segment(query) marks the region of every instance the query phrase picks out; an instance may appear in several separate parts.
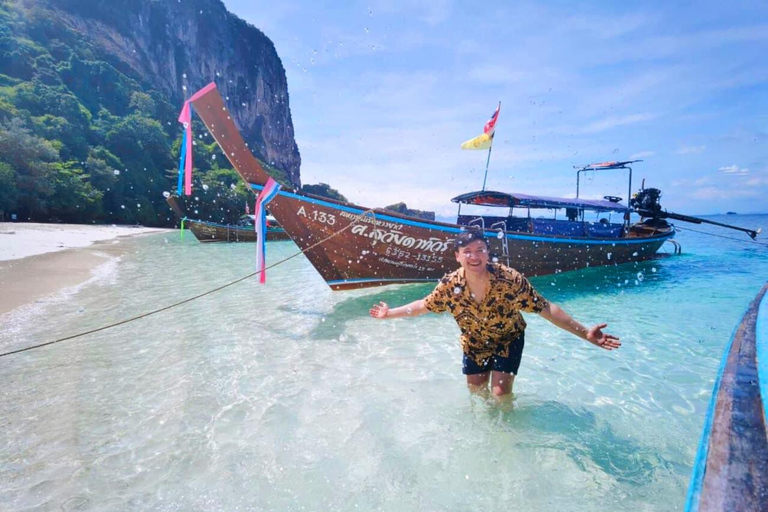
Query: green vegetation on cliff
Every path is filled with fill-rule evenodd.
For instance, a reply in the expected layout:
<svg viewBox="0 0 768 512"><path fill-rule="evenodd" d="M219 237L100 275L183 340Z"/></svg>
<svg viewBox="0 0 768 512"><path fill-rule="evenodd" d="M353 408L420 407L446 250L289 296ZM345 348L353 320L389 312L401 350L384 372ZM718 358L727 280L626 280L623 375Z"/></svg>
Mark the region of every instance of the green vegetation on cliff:
<svg viewBox="0 0 768 512"><path fill-rule="evenodd" d="M328 198L344 202L348 201L346 197L341 194L338 190L325 183L320 183L316 184L306 184L301 187L301 192L314 195Z"/></svg>
<svg viewBox="0 0 768 512"><path fill-rule="evenodd" d="M8 220L12 212L22 221L57 222L138 223L150 226L170 226L176 222L165 202L162 192L175 189L181 129L176 120L180 106L171 104L169 98L70 25L61 22L57 11L45 1L0 0L0 220ZM250 195L201 123L195 122L193 202L197 218L219 222L235 222ZM287 184L286 175L273 168L267 168L280 182Z"/></svg>

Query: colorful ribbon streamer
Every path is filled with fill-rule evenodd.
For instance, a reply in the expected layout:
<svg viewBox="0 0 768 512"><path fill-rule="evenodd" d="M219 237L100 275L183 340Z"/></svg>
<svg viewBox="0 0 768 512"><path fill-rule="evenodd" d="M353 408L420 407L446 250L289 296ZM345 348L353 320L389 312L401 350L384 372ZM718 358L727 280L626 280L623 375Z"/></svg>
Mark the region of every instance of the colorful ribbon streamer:
<svg viewBox="0 0 768 512"><path fill-rule="evenodd" d="M193 136L191 119L192 109L191 103L217 86L212 82L197 92L187 100L186 100L179 116L178 121L184 126L184 132L180 154L179 171L179 176L177 188L178 195L181 195L181 189L182 177L184 182L184 192L187 196L191 195L192 185Z"/></svg>
<svg viewBox="0 0 768 512"><path fill-rule="evenodd" d="M257 237L257 247L256 262L257 272L260 272L259 280L260 284L264 284L266 280L266 268L265 261L267 228L266 217L266 204L270 202L278 193L281 187L275 180L269 178L261 193L257 197L254 209L255 219L255 226Z"/></svg>
<svg viewBox="0 0 768 512"><path fill-rule="evenodd" d="M179 170L179 179L177 191L181 196L181 188L182 174L184 179L184 192L187 196L191 195L192 171L192 154L193 144L191 122L191 113L192 109L189 99L184 104L178 120L184 126L184 133L182 141Z"/></svg>
<svg viewBox="0 0 768 512"><path fill-rule="evenodd" d="M184 174L184 170L186 141L186 134L182 139L180 154L179 168L178 172L177 195L180 196L182 195L182 186Z"/></svg>

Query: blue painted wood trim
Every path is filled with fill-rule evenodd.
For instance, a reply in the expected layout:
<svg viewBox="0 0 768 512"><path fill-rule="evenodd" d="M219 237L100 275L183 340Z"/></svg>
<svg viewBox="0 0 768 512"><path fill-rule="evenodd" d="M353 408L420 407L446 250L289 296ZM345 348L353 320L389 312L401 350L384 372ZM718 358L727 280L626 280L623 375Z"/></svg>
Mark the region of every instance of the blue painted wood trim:
<svg viewBox="0 0 768 512"><path fill-rule="evenodd" d="M761 396L764 417L766 426L768 426L768 292L761 301L759 308L756 329L756 351L758 374L759 387Z"/></svg>
<svg viewBox="0 0 768 512"><path fill-rule="evenodd" d="M734 328L729 342L723 354L706 415L702 434L694 462L686 503L686 512L698 512L699 508L701 491L705 473L710 441L711 433L718 394L720 389L722 377L737 331L741 323L741 319ZM749 305L741 317L742 319L749 309Z"/></svg>
<svg viewBox="0 0 768 512"><path fill-rule="evenodd" d="M382 282L395 282L404 284L407 282L436 282L441 278L428 279L406 278L391 279L387 278L361 278L359 279L348 279L327 281L327 284L332 286L350 283L359 283Z"/></svg>

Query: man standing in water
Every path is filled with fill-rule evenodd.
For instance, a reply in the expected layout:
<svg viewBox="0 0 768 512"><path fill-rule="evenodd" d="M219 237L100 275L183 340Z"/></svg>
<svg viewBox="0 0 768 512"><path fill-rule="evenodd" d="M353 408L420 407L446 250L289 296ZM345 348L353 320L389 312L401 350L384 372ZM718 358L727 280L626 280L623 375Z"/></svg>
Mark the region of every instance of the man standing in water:
<svg viewBox="0 0 768 512"><path fill-rule="evenodd" d="M525 322L519 311L535 312L555 325L603 349L612 350L622 346L618 337L601 332L605 323L586 328L558 306L549 302L537 293L525 277L514 269L495 263L489 263L488 243L480 230L467 230L460 233L454 242L455 256L461 268L444 276L430 295L407 305L391 309L383 302L370 308L370 316L379 319L418 316L428 312L441 313L450 310L460 328L463 357L463 369L470 392L480 392L487 390L490 379L492 393L499 398L509 395L520 364L524 343Z"/></svg>

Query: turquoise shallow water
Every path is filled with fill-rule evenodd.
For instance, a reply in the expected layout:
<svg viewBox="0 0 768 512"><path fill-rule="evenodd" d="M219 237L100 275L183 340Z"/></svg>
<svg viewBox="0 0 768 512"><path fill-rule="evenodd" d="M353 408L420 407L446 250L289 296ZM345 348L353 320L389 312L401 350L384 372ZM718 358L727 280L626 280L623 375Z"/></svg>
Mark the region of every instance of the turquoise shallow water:
<svg viewBox="0 0 768 512"><path fill-rule="evenodd" d="M269 271L265 287L252 279L176 309L80 339L0 359L0 510L463 510L502 506L530 511L557 510L596 511L681 510L708 402L723 350L743 312L768 277L768 247L749 243L747 236L698 225L690 228L735 238L717 238L686 230L678 235L684 255L636 264L533 279L538 290L586 324L605 320L625 344L619 352L602 352L531 315L513 411L503 412L467 392L461 373L458 330L449 315L378 323L366 317L369 306L380 299L396 305L424 296L432 286L414 285L332 293L302 256ZM0 318L0 350L4 351L80 332L173 303L252 272L255 245L200 245L190 236L158 235L132 240L127 255L101 268L91 282ZM268 244L268 262L276 262L298 250L290 241ZM768 216L712 217L753 228L768 227Z"/></svg>

